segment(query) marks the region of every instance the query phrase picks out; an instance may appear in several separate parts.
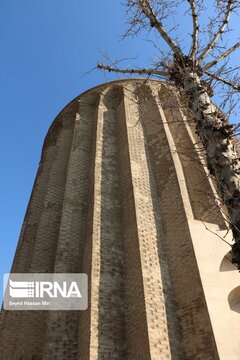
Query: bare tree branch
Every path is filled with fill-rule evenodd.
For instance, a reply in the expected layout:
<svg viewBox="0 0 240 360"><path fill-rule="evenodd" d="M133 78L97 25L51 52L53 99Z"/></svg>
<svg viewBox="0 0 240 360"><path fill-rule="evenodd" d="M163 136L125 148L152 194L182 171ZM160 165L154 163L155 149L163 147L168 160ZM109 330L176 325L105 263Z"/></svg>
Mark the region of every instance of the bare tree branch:
<svg viewBox="0 0 240 360"><path fill-rule="evenodd" d="M192 45L190 55L190 59L194 59L198 49L198 34L199 30L198 17L196 9L196 5L195 0L188 0L189 4L190 4L192 17L193 26L192 41Z"/></svg>
<svg viewBox="0 0 240 360"><path fill-rule="evenodd" d="M158 50L158 60L148 67L144 66L141 70L135 67L131 69L118 67L114 61L108 65L98 64L97 68L118 73L145 75L147 78L152 76L168 78L173 84L179 94L183 94L182 99L184 108L186 108L187 116L192 118L195 132L201 141L206 157L209 174L214 177L218 192L227 211L234 242L232 249L232 261L240 270L240 159L235 144L233 127L228 121L228 116L232 113L239 101L240 79L238 67L232 68L228 66L229 55L240 47L240 39L234 40L236 44L227 49L222 35L230 31L228 27L231 14L240 8L240 0L215 0L211 1L203 0L125 0L129 15L128 22L130 29L126 35L137 36L142 29L150 31L154 27L156 39L152 42ZM176 36L176 20L181 18L181 11L186 10L186 4L188 9L187 14L191 16L193 29L192 34L192 44L188 55L184 53L185 42L180 43L178 33ZM162 50L158 43L159 39L164 41L170 49L167 57L163 56ZM219 107L219 96L217 106L211 101L216 92L223 99L222 106L223 112ZM204 28L204 21L200 28L199 26L203 10L208 21ZM168 98L172 100L172 89ZM206 57L211 59L206 61L202 62ZM208 70L215 65L214 70ZM206 35L210 40L206 42ZM171 36L173 30L175 35Z"/></svg>
<svg viewBox="0 0 240 360"><path fill-rule="evenodd" d="M208 228L204 222L202 221L203 224L206 230L207 230L218 237L219 238L224 242L230 246L231 247L232 247L230 243L229 243L222 237L215 232Z"/></svg>
<svg viewBox="0 0 240 360"><path fill-rule="evenodd" d="M226 85L230 86L231 87L235 90L240 91L240 85L237 85L228 80L218 76L218 75L212 73L208 71L205 71L205 75L206 74L214 79L223 83Z"/></svg>
<svg viewBox="0 0 240 360"><path fill-rule="evenodd" d="M143 75L141 74L148 75L153 75L160 76L169 77L169 73L166 71L162 71L154 69L122 69L98 63L97 64L97 68L102 70L106 70L106 71L126 74L136 74Z"/></svg>
<svg viewBox="0 0 240 360"><path fill-rule="evenodd" d="M215 65L223 59L230 55L232 53L238 48L240 47L240 41L238 41L238 42L226 51L220 55L214 60L208 63L203 67L203 71L205 71L209 69L210 68Z"/></svg>
<svg viewBox="0 0 240 360"><path fill-rule="evenodd" d="M219 38L223 33L226 27L229 22L230 16L233 8L234 0L228 0L225 16L218 30L210 42L198 58L198 62L202 61L209 53L214 47Z"/></svg>
<svg viewBox="0 0 240 360"><path fill-rule="evenodd" d="M183 55L182 51L172 38L170 37L168 33L165 29L161 21L158 20L156 14L155 14L153 9L148 0L144 0L140 1L136 1L136 2L141 9L144 14L150 21L150 25L155 28L172 50L175 55L178 56L182 57Z"/></svg>

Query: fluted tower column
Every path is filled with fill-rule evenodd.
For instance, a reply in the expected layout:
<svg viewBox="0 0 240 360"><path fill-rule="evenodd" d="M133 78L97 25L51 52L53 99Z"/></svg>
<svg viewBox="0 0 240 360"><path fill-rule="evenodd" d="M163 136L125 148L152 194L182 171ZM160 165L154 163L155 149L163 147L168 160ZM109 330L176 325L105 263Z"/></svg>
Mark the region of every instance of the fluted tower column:
<svg viewBox="0 0 240 360"><path fill-rule="evenodd" d="M71 102L58 116L50 127L44 143L41 160L23 225L11 272L87 273L89 284L89 305L87 311L2 311L0 342L0 359L46 360L149 359L203 359L239 359L240 344L238 339L233 347L228 342L228 337L239 336L240 327L237 312L232 309L227 295L237 287L239 278L229 262L229 271L224 271L221 263L230 248L218 238L225 234L227 226L222 213L216 205L214 185L207 176L198 141L192 129L191 116L185 117L174 89L169 85L155 81L131 80L122 80L99 86L84 93ZM219 319L220 313L224 318L223 323Z"/></svg>

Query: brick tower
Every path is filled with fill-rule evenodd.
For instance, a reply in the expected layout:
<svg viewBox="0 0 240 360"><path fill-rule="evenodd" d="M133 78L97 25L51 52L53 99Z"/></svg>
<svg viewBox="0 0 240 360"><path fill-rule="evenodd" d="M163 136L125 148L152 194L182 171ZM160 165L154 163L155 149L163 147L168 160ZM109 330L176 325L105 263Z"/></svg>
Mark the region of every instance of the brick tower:
<svg viewBox="0 0 240 360"><path fill-rule="evenodd" d="M44 143L41 160L23 225L12 269L14 273L41 272L87 273L89 281L89 306L87 311L2 311L0 341L0 359L5 360L89 360L111 360L116 359L141 360L190 359L211 360L215 359L240 360L240 299L239 274L226 257L230 247L219 238L226 234L226 224L223 216L215 203L213 185L206 175L205 167L200 157L200 145L192 131L191 118L185 119L173 88L166 84L155 81L131 80L122 80L103 85L86 92L71 102L58 116L49 129Z"/></svg>

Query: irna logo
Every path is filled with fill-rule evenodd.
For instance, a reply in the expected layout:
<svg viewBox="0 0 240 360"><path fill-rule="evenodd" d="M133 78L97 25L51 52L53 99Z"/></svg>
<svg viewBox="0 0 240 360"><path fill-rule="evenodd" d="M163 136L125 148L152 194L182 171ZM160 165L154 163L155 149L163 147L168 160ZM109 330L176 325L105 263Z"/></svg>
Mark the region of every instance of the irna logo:
<svg viewBox="0 0 240 360"><path fill-rule="evenodd" d="M12 273L4 275L4 286L5 290L4 297L4 309L9 310L86 310L88 306L88 279L87 274L77 273L28 273L20 274Z"/></svg>
<svg viewBox="0 0 240 360"><path fill-rule="evenodd" d="M45 298L46 295L50 298L56 298L60 296L63 298L80 298L82 297L78 286L76 282L74 281L69 284L65 280L61 284L56 281L51 282L49 281L37 281L33 282L15 281L9 280L9 293L12 298Z"/></svg>

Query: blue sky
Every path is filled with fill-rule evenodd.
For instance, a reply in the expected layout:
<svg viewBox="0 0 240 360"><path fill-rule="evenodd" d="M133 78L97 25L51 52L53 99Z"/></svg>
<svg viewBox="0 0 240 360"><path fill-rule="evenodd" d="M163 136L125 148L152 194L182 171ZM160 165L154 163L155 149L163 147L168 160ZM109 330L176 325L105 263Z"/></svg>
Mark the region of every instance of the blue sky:
<svg viewBox="0 0 240 360"><path fill-rule="evenodd" d="M39 1L27 0L1 0L0 5L0 107L1 116L0 146L1 168L0 187L1 191L0 216L0 267L1 273L9 272L38 165L43 141L49 126L61 109L71 100L85 90L106 81L103 72L94 71L87 75L83 76L85 72L93 68L100 57L100 50L110 53L116 58L127 55L131 47L131 55L136 55L140 50L138 41L129 41L118 43L119 36L124 30L124 11L119 1L105 0L91 0L90 2L78 0L43 0ZM146 60L149 55L144 53Z"/></svg>
<svg viewBox="0 0 240 360"><path fill-rule="evenodd" d="M139 55L136 62L140 65L146 64L152 53L150 44L139 39L129 39L123 42L118 41L125 28L125 10L121 5L121 1L111 0L93 0L89 1L77 0L0 0L0 117L1 121L0 142L1 171L0 184L1 193L0 214L0 266L1 274L9 271L11 266L21 226L37 169L44 137L51 123L62 108L75 97L89 88L106 81L104 73L96 70L84 76L82 75L94 67L100 58L100 51L106 52L113 58L120 58ZM108 80L115 78L108 75Z"/></svg>

